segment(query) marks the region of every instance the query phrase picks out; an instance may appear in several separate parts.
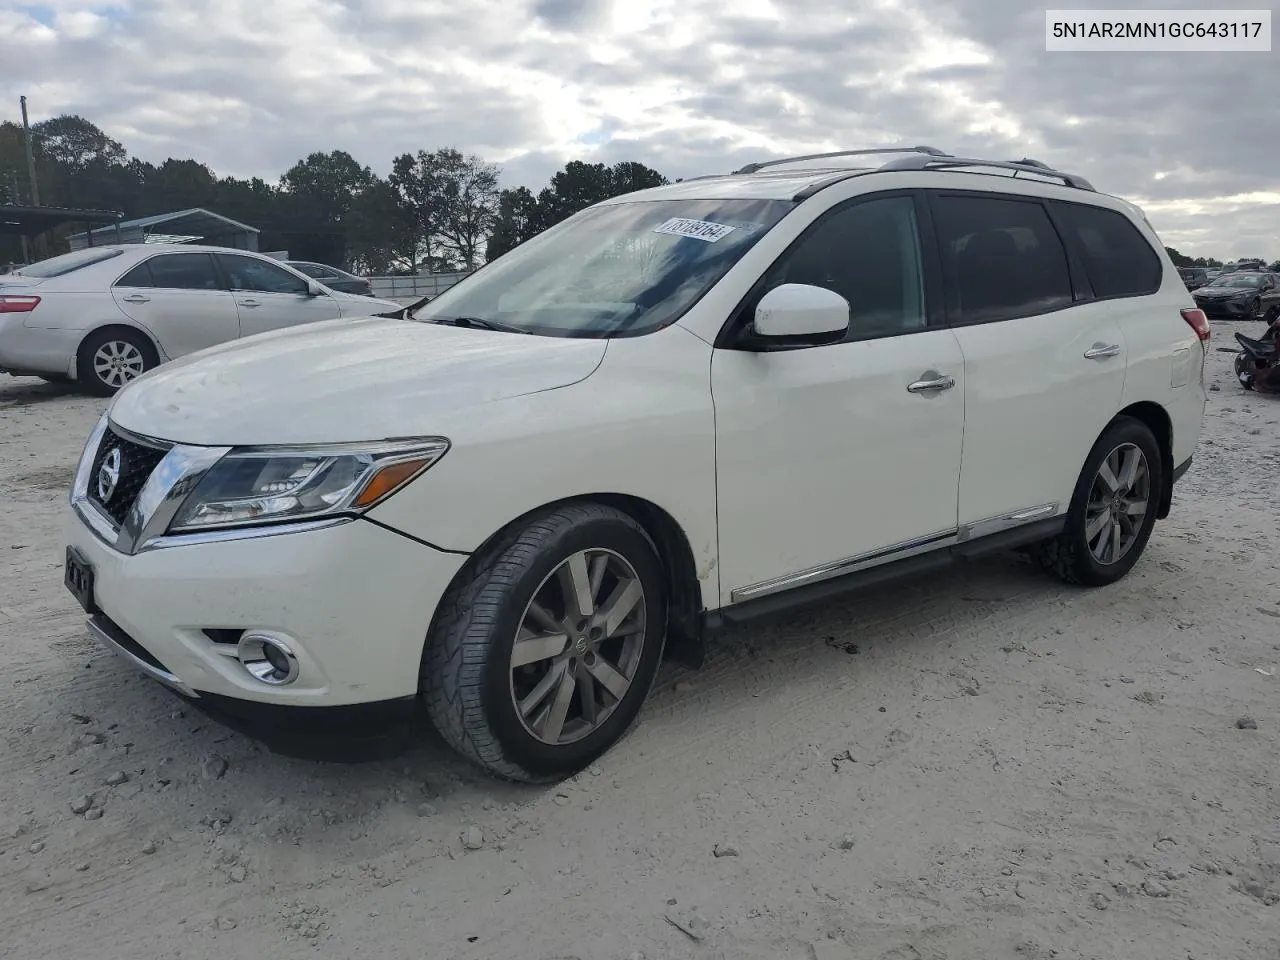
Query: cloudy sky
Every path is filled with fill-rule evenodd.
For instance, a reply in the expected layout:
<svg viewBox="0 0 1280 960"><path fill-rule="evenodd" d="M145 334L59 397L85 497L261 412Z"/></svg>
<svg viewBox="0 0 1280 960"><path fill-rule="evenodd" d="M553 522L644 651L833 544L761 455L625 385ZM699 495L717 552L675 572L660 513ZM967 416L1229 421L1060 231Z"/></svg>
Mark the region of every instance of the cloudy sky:
<svg viewBox="0 0 1280 960"><path fill-rule="evenodd" d="M196 157L224 175L275 177L309 151L342 148L384 174L396 152L451 145L501 163L506 183L539 186L568 159L640 160L673 177L728 170L752 158L846 147L918 143L995 159L1030 156L1087 176L1098 188L1142 203L1166 242L1194 255L1280 257L1280 53L1045 53L1043 6L1018 0L423 0L0 0L0 119L17 119L17 97L26 94L35 120L70 111L90 118L145 160ZM1054 7L1106 7L1106 1L1056 0ZM1248 3L1194 0L1195 8L1237 8ZM1125 8L1174 6L1130 0Z"/></svg>

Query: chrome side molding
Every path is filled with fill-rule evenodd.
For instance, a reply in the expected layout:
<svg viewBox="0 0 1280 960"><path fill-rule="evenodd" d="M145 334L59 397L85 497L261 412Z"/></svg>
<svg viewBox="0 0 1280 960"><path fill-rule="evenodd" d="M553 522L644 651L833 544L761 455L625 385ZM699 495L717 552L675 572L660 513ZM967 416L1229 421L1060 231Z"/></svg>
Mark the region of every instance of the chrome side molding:
<svg viewBox="0 0 1280 960"><path fill-rule="evenodd" d="M730 602L735 604L872 568L884 564L957 545L1051 518L1059 513L1059 503L1048 503L981 520L955 529L938 532L882 548L734 589L730 595Z"/></svg>

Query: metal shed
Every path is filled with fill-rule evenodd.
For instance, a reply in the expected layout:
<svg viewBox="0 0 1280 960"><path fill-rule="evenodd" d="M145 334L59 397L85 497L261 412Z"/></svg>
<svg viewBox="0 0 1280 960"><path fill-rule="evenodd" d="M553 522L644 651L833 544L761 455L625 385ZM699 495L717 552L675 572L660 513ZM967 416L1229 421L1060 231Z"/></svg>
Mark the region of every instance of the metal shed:
<svg viewBox="0 0 1280 960"><path fill-rule="evenodd" d="M260 230L203 208L192 208L185 210L120 222L116 225L71 235L67 239L71 250L112 243L170 243L195 242L217 246L256 251Z"/></svg>

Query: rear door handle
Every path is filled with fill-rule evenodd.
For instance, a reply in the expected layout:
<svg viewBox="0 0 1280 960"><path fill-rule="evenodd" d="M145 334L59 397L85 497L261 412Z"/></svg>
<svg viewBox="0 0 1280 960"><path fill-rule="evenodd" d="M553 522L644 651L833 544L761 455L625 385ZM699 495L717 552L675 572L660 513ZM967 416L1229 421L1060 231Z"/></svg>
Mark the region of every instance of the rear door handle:
<svg viewBox="0 0 1280 960"><path fill-rule="evenodd" d="M249 298L238 300L238 304L247 307L255 307L260 305L260 301Z"/></svg>
<svg viewBox="0 0 1280 960"><path fill-rule="evenodd" d="M1084 352L1083 356L1087 359L1105 359L1117 356L1121 353L1121 347L1116 344L1107 344L1100 342L1095 342L1092 347Z"/></svg>
<svg viewBox="0 0 1280 960"><path fill-rule="evenodd" d="M146 296L138 294L133 294L123 297L122 298L123 302L132 303L145 303L150 301L150 298Z"/></svg>
<svg viewBox="0 0 1280 960"><path fill-rule="evenodd" d="M941 374L933 370L929 370L921 375L921 379L911 383L907 387L908 391L916 394L937 392L952 389L955 385L955 379L948 375Z"/></svg>

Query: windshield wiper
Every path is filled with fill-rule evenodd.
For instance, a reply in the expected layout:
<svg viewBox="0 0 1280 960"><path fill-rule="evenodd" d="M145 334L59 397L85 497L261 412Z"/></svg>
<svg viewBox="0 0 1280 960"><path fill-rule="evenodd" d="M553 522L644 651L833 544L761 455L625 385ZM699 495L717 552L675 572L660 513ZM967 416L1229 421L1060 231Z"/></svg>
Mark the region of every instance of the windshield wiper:
<svg viewBox="0 0 1280 960"><path fill-rule="evenodd" d="M528 330L479 317L465 316L457 317L441 317L423 318L428 322L459 327L485 329L493 331L526 334Z"/></svg>

